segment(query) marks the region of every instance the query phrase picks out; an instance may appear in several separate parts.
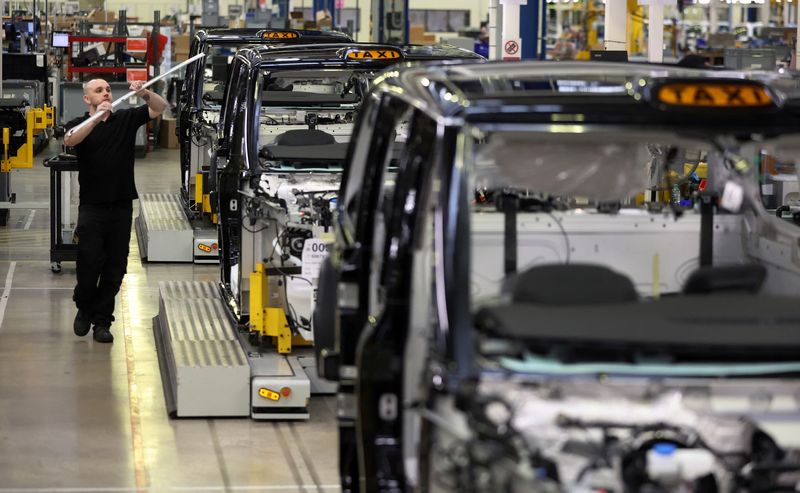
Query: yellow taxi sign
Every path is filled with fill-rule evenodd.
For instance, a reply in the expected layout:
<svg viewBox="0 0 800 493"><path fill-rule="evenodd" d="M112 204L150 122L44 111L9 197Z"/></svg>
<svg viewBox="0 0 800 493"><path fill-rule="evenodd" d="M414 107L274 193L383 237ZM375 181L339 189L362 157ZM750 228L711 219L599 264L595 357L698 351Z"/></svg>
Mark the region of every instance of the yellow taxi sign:
<svg viewBox="0 0 800 493"><path fill-rule="evenodd" d="M390 49L371 49L367 50L357 49L351 49L346 52L345 58L349 60L391 60L400 59L402 55L398 50Z"/></svg>
<svg viewBox="0 0 800 493"><path fill-rule="evenodd" d="M280 395L279 393L266 388L260 388L259 390L259 394L260 396L273 401L279 401L280 399Z"/></svg>
<svg viewBox="0 0 800 493"><path fill-rule="evenodd" d="M706 81L702 82L668 82L656 89L656 100L664 105L688 107L741 108L755 108L771 106L776 103L771 95L763 85L745 82L727 82Z"/></svg>
<svg viewBox="0 0 800 493"><path fill-rule="evenodd" d="M261 34L262 39L296 39L300 37L299 33L292 31L266 31Z"/></svg>

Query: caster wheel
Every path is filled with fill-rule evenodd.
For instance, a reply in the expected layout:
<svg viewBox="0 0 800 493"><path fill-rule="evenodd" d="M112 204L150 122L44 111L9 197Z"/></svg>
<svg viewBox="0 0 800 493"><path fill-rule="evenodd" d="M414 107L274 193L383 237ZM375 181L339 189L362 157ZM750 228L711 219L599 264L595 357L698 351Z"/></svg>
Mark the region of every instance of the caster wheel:
<svg viewBox="0 0 800 493"><path fill-rule="evenodd" d="M54 273L60 273L62 269L61 266L60 262L51 262L51 271Z"/></svg>

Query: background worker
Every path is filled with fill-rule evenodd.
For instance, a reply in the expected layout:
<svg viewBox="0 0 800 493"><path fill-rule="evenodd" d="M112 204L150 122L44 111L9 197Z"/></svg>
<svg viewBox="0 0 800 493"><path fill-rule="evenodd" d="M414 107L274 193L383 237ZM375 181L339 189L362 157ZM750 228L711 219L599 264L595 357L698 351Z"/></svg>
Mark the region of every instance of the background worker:
<svg viewBox="0 0 800 493"><path fill-rule="evenodd" d="M78 242L77 281L73 297L78 309L74 322L74 333L83 337L93 328L93 340L104 343L114 342L110 332L116 296L126 272L132 221L132 203L138 196L134 181L135 136L139 127L162 113L168 104L162 97L148 90L141 90L143 81L133 82L130 87L147 104L134 108L112 111L112 97L110 85L104 79L96 78L85 82L83 99L88 107L88 113L65 124L68 131L64 141L67 146L75 148L79 165L79 213L76 234ZM70 135L69 130L96 113L105 111L105 115Z"/></svg>

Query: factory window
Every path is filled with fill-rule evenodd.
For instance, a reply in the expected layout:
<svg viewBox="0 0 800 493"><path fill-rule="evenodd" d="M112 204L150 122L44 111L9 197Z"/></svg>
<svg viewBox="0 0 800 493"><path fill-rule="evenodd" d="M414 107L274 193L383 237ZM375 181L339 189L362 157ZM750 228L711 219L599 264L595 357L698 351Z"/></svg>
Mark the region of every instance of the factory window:
<svg viewBox="0 0 800 493"><path fill-rule="evenodd" d="M336 23L335 27L341 30L348 30L348 21L350 22L353 28L353 32L358 32L360 28L360 14L359 16L360 9L354 8L344 8L340 9L336 9ZM296 7L295 12L302 12L304 19L308 21L314 20L314 17L312 8L303 8L297 9Z"/></svg>
<svg viewBox="0 0 800 493"><path fill-rule="evenodd" d="M424 10L418 9L411 9L409 12L409 22L410 26L421 25L425 26L425 32L457 32L466 29L470 24L470 10L438 10L428 9Z"/></svg>

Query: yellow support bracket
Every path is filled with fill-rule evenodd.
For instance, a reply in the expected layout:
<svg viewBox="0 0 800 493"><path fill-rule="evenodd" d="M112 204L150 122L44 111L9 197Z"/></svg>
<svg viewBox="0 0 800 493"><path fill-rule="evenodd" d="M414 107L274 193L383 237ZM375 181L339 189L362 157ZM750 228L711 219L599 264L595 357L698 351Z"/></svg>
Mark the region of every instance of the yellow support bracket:
<svg viewBox="0 0 800 493"><path fill-rule="evenodd" d="M8 148L10 144L10 128L2 128L2 143L4 148L2 161L0 164L2 164L2 168L5 168L6 164L8 161Z"/></svg>
<svg viewBox="0 0 800 493"><path fill-rule="evenodd" d="M196 173L195 184L195 195L194 199L196 204L202 211L203 197L203 177L202 173Z"/></svg>
<svg viewBox="0 0 800 493"><path fill-rule="evenodd" d="M293 337L283 309L265 306L268 298L268 277L264 271L264 263L258 263L254 272L250 276L250 326L252 332L256 332L265 337L271 337L280 354L287 354L292 352Z"/></svg>
<svg viewBox="0 0 800 493"><path fill-rule="evenodd" d="M203 186L203 173L197 173L195 180L195 197L194 197L196 206L199 212L203 214L211 214L211 209L210 194L206 193ZM217 223L212 217L212 221L215 225Z"/></svg>
<svg viewBox="0 0 800 493"><path fill-rule="evenodd" d="M29 108L26 114L26 141L12 156L8 157L8 147L10 143L9 129L3 128L3 136L4 154L2 163L0 165L0 171L5 172L9 172L13 169L26 168L33 168L34 142L34 137L40 133L45 129L53 126L54 122L54 112L53 108L46 105L42 108Z"/></svg>

